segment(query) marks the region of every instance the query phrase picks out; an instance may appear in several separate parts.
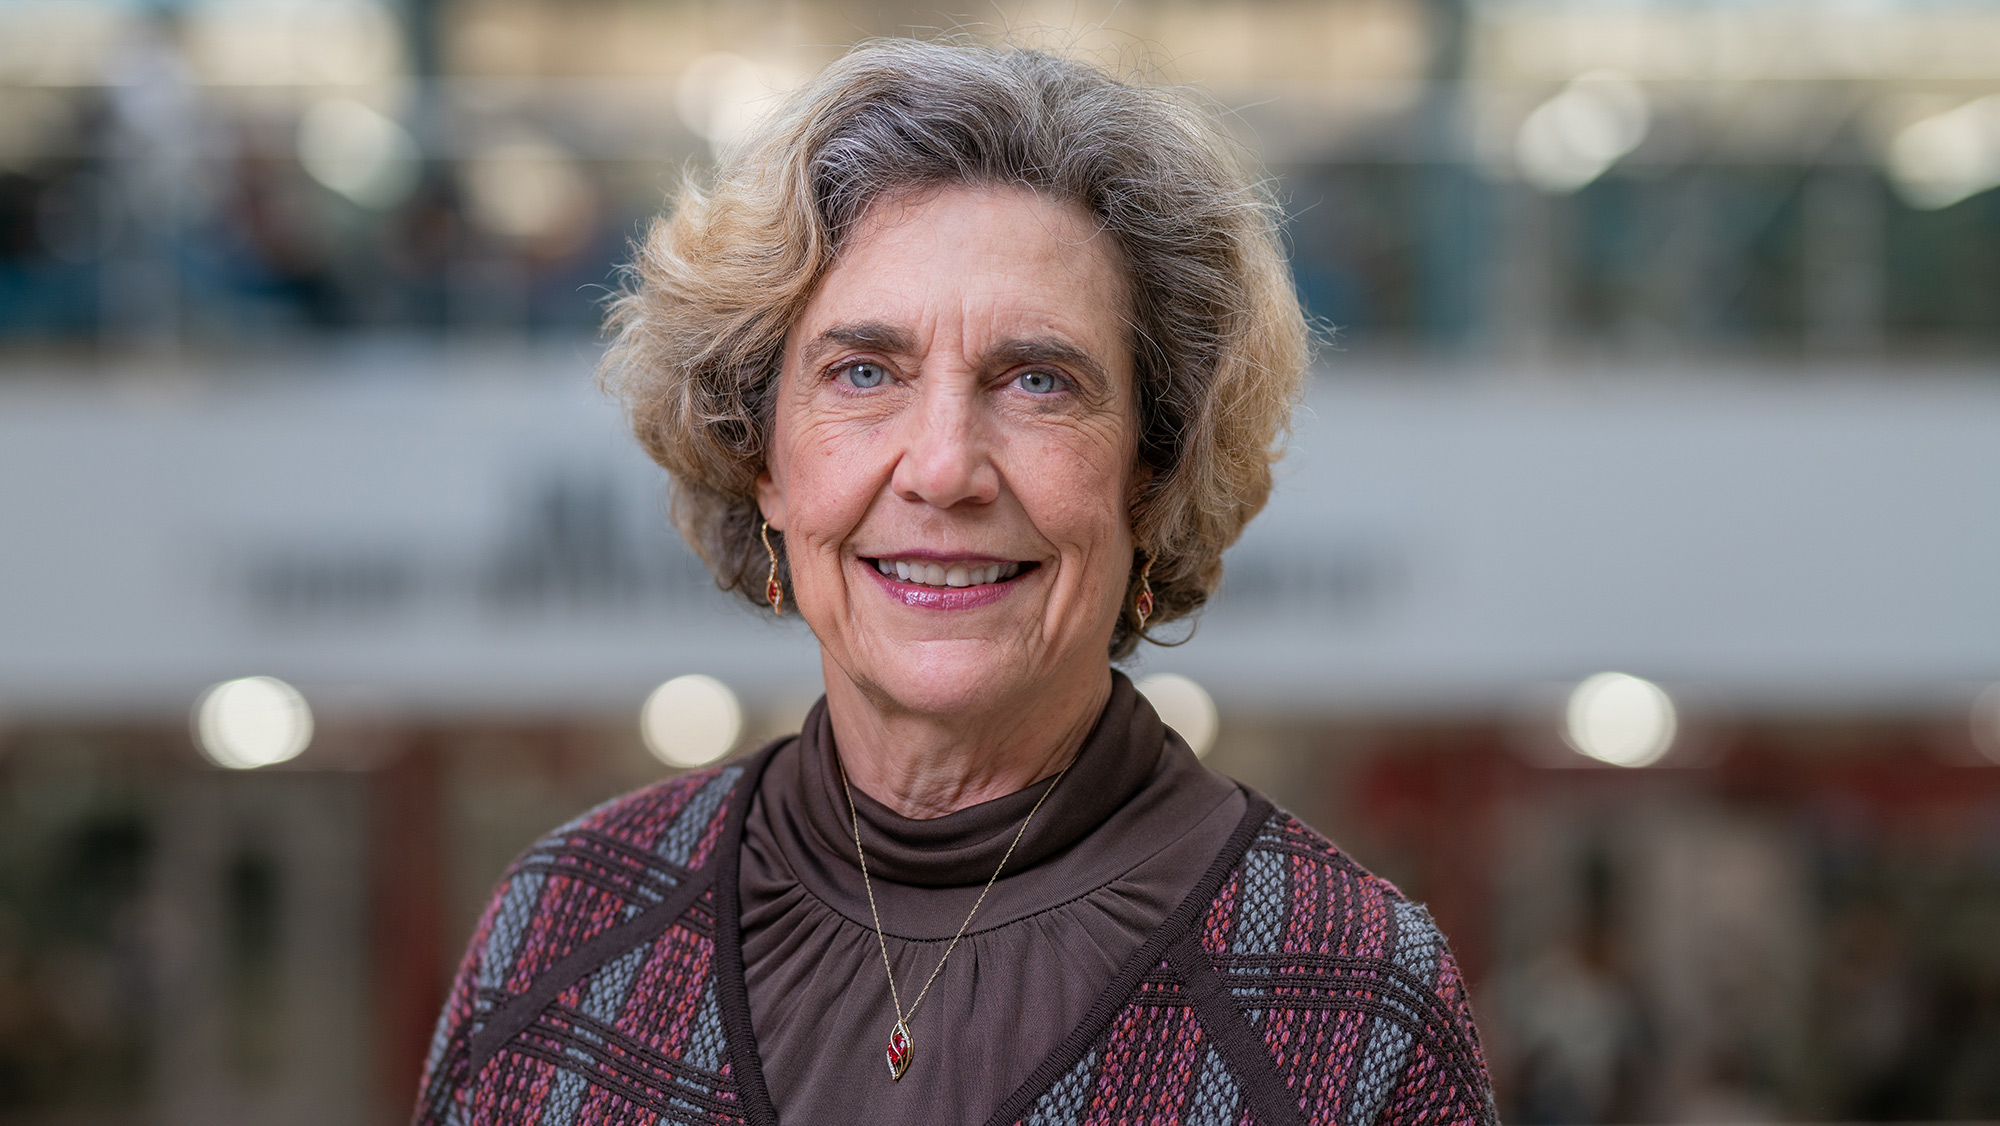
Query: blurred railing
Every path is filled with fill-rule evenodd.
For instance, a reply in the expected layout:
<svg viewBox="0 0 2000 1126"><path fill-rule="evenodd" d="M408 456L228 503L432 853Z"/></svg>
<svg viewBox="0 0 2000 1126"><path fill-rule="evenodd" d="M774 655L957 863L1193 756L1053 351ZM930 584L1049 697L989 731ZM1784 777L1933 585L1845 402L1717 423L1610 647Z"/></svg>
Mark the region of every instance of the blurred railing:
<svg viewBox="0 0 2000 1126"><path fill-rule="evenodd" d="M1516 356L1759 354L1837 368L1858 357L2000 355L2000 162L2000 9L1990 5L1622 5L1380 2L1123 6L1075 13L1077 32L1001 29L1202 88L1277 176L1301 295L1354 351L1458 350ZM229 351L328 332L587 335L630 243L685 167L698 168L768 101L861 34L953 25L914 5L857 25L832 6L791 6L767 20L700 5L407 4L322 0L311 3L9 4L0 13L0 282L0 346Z"/></svg>

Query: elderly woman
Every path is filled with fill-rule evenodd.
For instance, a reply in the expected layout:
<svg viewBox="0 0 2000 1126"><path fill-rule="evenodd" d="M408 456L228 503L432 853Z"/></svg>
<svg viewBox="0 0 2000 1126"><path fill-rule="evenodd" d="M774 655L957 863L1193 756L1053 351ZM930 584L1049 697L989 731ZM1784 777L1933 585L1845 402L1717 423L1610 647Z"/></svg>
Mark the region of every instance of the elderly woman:
<svg viewBox="0 0 2000 1126"><path fill-rule="evenodd" d="M1174 95L1038 52L882 42L853 51L770 116L652 229L617 309L607 371L648 451L673 475L676 523L725 588L804 619L819 643L826 691L797 734L720 768L680 776L592 811L532 847L510 870L474 936L436 1036L417 1120L441 1123L1370 1123L1492 1121L1491 1099L1461 979L1428 915L1292 817L1203 766L1111 665L1160 625L1196 612L1220 581L1220 554L1267 498L1274 450L1302 376L1306 336L1266 202L1212 121Z"/></svg>

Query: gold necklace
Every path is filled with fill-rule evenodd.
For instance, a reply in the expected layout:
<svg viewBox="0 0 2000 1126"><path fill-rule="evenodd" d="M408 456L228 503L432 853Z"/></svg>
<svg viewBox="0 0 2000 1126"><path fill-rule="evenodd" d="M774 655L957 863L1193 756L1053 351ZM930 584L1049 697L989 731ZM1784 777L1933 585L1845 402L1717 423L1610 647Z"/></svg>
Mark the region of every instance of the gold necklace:
<svg viewBox="0 0 2000 1126"><path fill-rule="evenodd" d="M908 1068L913 1055L913 1043L908 1025L944 964L961 938L1025 832L1034 815L1075 760L1075 756L1058 772L1031 809L986 884L906 1013L901 1005L872 887L859 830L858 814L844 767L836 753L836 761L850 813L856 848L875 931L897 1018L889 1036L885 1058L893 1080L898 1082Z"/></svg>

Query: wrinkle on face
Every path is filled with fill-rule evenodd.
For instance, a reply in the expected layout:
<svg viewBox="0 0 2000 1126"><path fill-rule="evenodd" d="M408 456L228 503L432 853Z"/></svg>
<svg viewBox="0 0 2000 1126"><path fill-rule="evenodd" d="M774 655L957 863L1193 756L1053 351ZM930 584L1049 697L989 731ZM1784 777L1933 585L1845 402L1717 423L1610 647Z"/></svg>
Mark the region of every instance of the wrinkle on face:
<svg viewBox="0 0 2000 1126"><path fill-rule="evenodd" d="M1017 188L953 188L887 201L869 210L786 340L768 468L758 483L764 515L785 535L797 604L823 646L832 698L836 671L883 710L920 714L987 713L1065 697L1064 677L1109 683L1106 651L1120 610L1133 551L1129 512L1138 444L1127 288L1118 249L1080 208ZM963 611L917 611L886 596L869 572L868 555L917 550L987 556L1035 564L1008 596L990 607ZM1057 378L1059 393L1037 393L1045 375Z"/></svg>

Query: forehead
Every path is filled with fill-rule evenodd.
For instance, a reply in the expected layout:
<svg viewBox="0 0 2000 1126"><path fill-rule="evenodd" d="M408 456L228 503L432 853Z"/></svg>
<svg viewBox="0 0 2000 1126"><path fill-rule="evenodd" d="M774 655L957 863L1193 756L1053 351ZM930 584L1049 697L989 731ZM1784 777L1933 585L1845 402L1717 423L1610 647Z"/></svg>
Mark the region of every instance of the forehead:
<svg viewBox="0 0 2000 1126"><path fill-rule="evenodd" d="M966 346L977 346L979 338L1024 332L1055 333L1097 350L1123 351L1129 306L1122 256L1114 242L1081 207L1021 188L948 187L885 199L870 207L820 283L793 332L810 334L832 323L858 318L896 323L922 336L941 331L966 334Z"/></svg>

